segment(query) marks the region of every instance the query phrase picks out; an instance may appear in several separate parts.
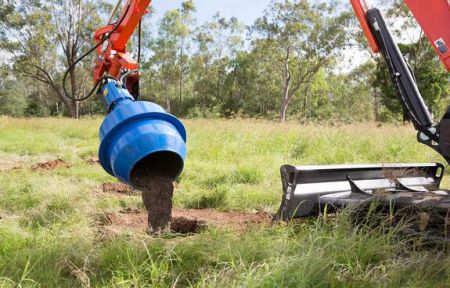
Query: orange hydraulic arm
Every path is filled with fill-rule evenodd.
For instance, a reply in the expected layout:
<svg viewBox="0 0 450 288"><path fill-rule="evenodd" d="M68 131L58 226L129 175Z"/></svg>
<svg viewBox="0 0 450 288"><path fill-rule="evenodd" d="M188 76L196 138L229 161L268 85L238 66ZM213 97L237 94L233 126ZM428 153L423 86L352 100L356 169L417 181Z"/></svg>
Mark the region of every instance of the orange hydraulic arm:
<svg viewBox="0 0 450 288"><path fill-rule="evenodd" d="M350 0L351 4L359 22L364 33L368 41L369 45L373 52L374 53L379 53L380 51L379 47L373 35L367 22L366 13L369 8L365 0Z"/></svg>
<svg viewBox="0 0 450 288"><path fill-rule="evenodd" d="M410 10L427 36L439 57L449 72L450 70L450 0L404 0ZM367 38L370 46L374 53L378 53L380 50L376 40L367 22L366 12L370 9L369 8L365 0L350 0L356 15Z"/></svg>
<svg viewBox="0 0 450 288"><path fill-rule="evenodd" d="M138 63L129 56L126 47L127 43L133 34L141 19L147 11L148 6L151 4L151 0L127 0L123 9L116 23L109 23L95 32L94 40L97 44L108 38L105 42L96 49L98 56L93 73L93 79L95 83L101 80L105 75L117 78L127 72L138 69ZM127 78L127 86L131 92L133 89L134 85L138 83L139 77L138 73L134 73ZM116 8L119 6L121 1L118 1ZM113 10L110 21L114 14Z"/></svg>

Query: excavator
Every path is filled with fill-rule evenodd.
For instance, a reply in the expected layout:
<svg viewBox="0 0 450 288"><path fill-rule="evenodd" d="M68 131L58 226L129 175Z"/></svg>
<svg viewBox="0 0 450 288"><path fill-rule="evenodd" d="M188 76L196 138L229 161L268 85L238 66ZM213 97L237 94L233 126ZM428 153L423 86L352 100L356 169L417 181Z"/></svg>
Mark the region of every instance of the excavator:
<svg viewBox="0 0 450 288"><path fill-rule="evenodd" d="M94 37L95 45L70 66L64 77L64 83L68 72L81 60L95 51L97 55L93 72L94 87L91 92L96 92L102 100L107 115L100 128L99 160L105 171L127 184L141 188L154 178L165 179L165 185L153 185L150 190L158 190L152 199L144 199L144 203L155 202L153 208L160 208L165 205L170 211L172 188L168 183L176 179L182 171L186 157L186 131L181 121L156 104L139 100L139 57L136 62L127 51L127 43L137 28L141 30L141 19L147 12L152 0L127 0L116 21L113 21L121 4L119 0L112 11L106 26L96 30ZM444 165L437 163L418 164L392 164L313 166L297 166L285 165L281 167L283 193L281 206L275 217L285 220L312 215L357 204L377 200L382 196L392 202L396 199L406 199L408 205L432 201L435 209L450 212L450 192L439 188L444 172ZM393 38L379 9L369 7L364 0L350 0L373 53L381 53L388 68L393 85L406 113L418 132L417 141L434 149L450 164L450 108L439 123L434 124L418 88L413 74ZM450 71L450 0L404 0L430 41L441 61ZM165 217L165 225L170 219L166 215L153 215L152 218ZM75 100L80 102L90 95ZM166 203L160 202L164 197Z"/></svg>
<svg viewBox="0 0 450 288"><path fill-rule="evenodd" d="M431 210L445 218L443 226L450 226L450 192L439 188L444 172L444 165L437 163L423 163L421 164L384 164L362 165L306 166L283 165L281 169L283 192L281 205L275 217L285 220L331 212L347 207L357 207L373 203L388 206L391 214L397 209L413 208ZM439 123L434 124L430 113L419 91L414 74L394 40L383 16L379 9L370 7L365 0L350 0L352 6L373 53L381 53L389 72L391 81L404 110L417 132L417 141L426 145L441 155L450 164L450 106ZM446 69L450 71L450 0L403 0L423 30ZM450 233L445 237L450 239Z"/></svg>

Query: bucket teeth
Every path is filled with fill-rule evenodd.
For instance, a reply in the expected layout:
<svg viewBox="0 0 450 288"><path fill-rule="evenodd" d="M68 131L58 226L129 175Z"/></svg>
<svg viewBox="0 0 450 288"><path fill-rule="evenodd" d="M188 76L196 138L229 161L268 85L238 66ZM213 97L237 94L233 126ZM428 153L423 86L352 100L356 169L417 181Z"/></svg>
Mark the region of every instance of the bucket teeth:
<svg viewBox="0 0 450 288"><path fill-rule="evenodd" d="M355 194L360 196L357 197L365 198L372 197L372 194L366 192L359 187L358 186L351 178L347 176L347 181L349 182L351 190L351 194L355 195Z"/></svg>

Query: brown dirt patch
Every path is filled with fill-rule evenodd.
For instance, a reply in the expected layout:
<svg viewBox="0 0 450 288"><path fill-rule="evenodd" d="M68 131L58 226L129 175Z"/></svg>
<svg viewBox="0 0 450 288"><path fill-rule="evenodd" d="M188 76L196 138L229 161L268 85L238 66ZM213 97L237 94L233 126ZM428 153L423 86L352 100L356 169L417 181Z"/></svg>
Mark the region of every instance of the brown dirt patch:
<svg viewBox="0 0 450 288"><path fill-rule="evenodd" d="M5 163L7 164L0 164L0 172L5 172L19 169L22 167L19 165L11 164Z"/></svg>
<svg viewBox="0 0 450 288"><path fill-rule="evenodd" d="M262 211L254 213L230 212L222 212L211 209L195 210L197 209L172 209L172 216L171 231L183 234L194 234L199 232L209 226L234 230L239 232L243 232L248 228L254 226L267 226L271 224L272 220L272 216L268 213ZM96 223L99 227L102 233L108 235L117 235L126 232L132 232L141 234L145 234L148 230L147 211L136 209L127 209L114 213L109 213L100 217Z"/></svg>
<svg viewBox="0 0 450 288"><path fill-rule="evenodd" d="M39 163L32 166L31 169L34 171L41 170L45 170L49 171L54 170L58 168L70 168L71 166L70 164L61 159L55 159L57 160L48 161Z"/></svg>
<svg viewBox="0 0 450 288"><path fill-rule="evenodd" d="M125 195L130 195L135 194L135 193L131 186L121 183L111 183L107 182L109 183L104 183L101 185L103 193L115 193Z"/></svg>
<svg viewBox="0 0 450 288"><path fill-rule="evenodd" d="M89 159L85 159L85 163L92 166L99 165L100 163L99 159L97 158L87 158Z"/></svg>
<svg viewBox="0 0 450 288"><path fill-rule="evenodd" d="M170 225L170 230L177 233L184 234L192 234L199 233L202 229L206 229L208 226L206 222L206 221L195 219L190 219L183 217L175 217L177 218L172 218Z"/></svg>

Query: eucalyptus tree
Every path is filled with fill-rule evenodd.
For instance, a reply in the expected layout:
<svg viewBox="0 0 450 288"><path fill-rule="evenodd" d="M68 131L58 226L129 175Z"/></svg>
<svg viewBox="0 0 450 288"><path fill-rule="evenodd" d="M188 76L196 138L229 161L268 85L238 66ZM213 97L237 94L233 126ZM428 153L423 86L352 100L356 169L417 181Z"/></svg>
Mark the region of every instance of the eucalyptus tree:
<svg viewBox="0 0 450 288"><path fill-rule="evenodd" d="M207 22L197 28L194 37L194 41L196 45L196 49L193 56L194 63L198 69L198 75L196 83L196 90L200 95L203 113L207 105L213 103L216 105L221 105L222 100L222 92L226 93L230 91L222 91L225 84L228 78L228 73L234 60L237 55L243 48L244 42L243 38L244 30L244 26L237 18L233 17L228 19L217 13L213 16L212 21Z"/></svg>
<svg viewBox="0 0 450 288"><path fill-rule="evenodd" d="M178 113L181 114L182 102L182 96L184 92L185 76L189 67L190 43L190 39L192 32L192 25L195 23L194 14L196 10L192 0L187 0L182 3L180 8L167 11L159 23L157 35L153 41L152 50L153 54L150 60L150 66L152 66L156 77L155 81L159 81L161 85L153 84L159 86L163 92L165 107L168 111L172 110L174 95L178 95Z"/></svg>
<svg viewBox="0 0 450 288"><path fill-rule="evenodd" d="M320 69L333 63L334 57L340 53L340 48L346 44L346 28L352 16L348 11L337 13L335 2L314 4L307 0L283 0L285 1L273 1L262 17L258 18L252 27L252 31L254 35L253 46L259 53L260 62L266 65L272 75L278 79L280 89L279 120L285 122L288 108L297 92L304 86L309 84Z"/></svg>
<svg viewBox="0 0 450 288"><path fill-rule="evenodd" d="M100 24L102 11L108 6L106 1L80 0L70 0L64 1L58 0L19 1L2 8L8 14L3 14L0 20L2 24L0 28L4 39L1 48L9 53L13 67L14 73L44 84L49 90L54 95L63 103L72 117L79 117L79 104L69 99L82 97L91 86L90 71L83 64L78 71L73 70L69 73L68 82L69 97L63 92L61 80L62 72L74 63L78 57L92 45L92 33ZM88 63L89 68L92 63Z"/></svg>

